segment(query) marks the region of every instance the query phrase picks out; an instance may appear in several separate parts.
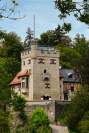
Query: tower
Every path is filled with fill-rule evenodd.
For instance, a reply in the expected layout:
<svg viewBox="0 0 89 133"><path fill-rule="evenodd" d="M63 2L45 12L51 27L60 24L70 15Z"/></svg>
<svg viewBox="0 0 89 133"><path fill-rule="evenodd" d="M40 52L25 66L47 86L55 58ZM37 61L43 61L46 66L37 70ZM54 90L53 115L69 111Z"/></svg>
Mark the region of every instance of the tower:
<svg viewBox="0 0 89 133"><path fill-rule="evenodd" d="M31 48L25 49L21 54L21 72L20 72L16 75L17 77L18 80L19 78L19 89L17 89L18 87L18 85L16 88L16 84L17 83L13 84L15 79L11 82L12 87L16 89L14 90L17 90L18 93L26 97L28 101L29 99L30 101L37 100L35 101L40 100L60 100L61 95L60 97L61 92L60 88L59 71L59 51L53 48L47 47L39 47L37 44L36 40L32 40L31 44Z"/></svg>

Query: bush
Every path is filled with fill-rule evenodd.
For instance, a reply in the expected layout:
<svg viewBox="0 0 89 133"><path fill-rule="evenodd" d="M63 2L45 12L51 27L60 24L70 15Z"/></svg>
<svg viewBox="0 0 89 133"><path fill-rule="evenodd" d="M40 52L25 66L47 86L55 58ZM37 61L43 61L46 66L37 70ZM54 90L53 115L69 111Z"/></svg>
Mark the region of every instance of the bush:
<svg viewBox="0 0 89 133"><path fill-rule="evenodd" d="M26 125L22 127L23 126L19 126L17 127L15 132L18 133L31 133L30 128L30 127L27 123Z"/></svg>
<svg viewBox="0 0 89 133"><path fill-rule="evenodd" d="M38 108L34 111L33 112L30 122L31 126L30 125L31 131L31 133L51 133L51 130L49 126L49 122L48 117L42 108Z"/></svg>
<svg viewBox="0 0 89 133"><path fill-rule="evenodd" d="M74 97L68 110L67 117L67 123L69 128L76 131L78 130L78 125L81 120L83 117L86 111L87 112L89 109L89 87L83 87L85 88L81 88L80 92L77 93L75 97Z"/></svg>
<svg viewBox="0 0 89 133"><path fill-rule="evenodd" d="M78 129L80 133L89 133L89 111L87 112L86 112L84 116L80 122L79 123Z"/></svg>
<svg viewBox="0 0 89 133"><path fill-rule="evenodd" d="M7 113L0 109L0 133L10 133L10 129L9 120L8 116L9 117L8 113Z"/></svg>
<svg viewBox="0 0 89 133"><path fill-rule="evenodd" d="M37 130L37 133L51 133L52 132L50 127L41 126L41 128L40 126Z"/></svg>
<svg viewBox="0 0 89 133"><path fill-rule="evenodd" d="M25 107L26 102L24 98L20 96L15 95L15 96L12 101L13 107L15 111L23 111Z"/></svg>

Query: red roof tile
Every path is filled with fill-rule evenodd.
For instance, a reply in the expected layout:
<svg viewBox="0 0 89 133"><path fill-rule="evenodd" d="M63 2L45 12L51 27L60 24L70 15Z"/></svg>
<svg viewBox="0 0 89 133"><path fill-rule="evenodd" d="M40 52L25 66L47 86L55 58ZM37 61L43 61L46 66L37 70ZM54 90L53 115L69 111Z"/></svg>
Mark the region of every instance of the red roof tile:
<svg viewBox="0 0 89 133"><path fill-rule="evenodd" d="M18 72L14 79L11 81L10 85L14 85L21 84L21 77L28 76L29 76L29 74L28 70L23 70L19 72Z"/></svg>
<svg viewBox="0 0 89 133"><path fill-rule="evenodd" d="M18 73L18 77L21 78L19 77L29 76L29 74L28 70L23 70Z"/></svg>

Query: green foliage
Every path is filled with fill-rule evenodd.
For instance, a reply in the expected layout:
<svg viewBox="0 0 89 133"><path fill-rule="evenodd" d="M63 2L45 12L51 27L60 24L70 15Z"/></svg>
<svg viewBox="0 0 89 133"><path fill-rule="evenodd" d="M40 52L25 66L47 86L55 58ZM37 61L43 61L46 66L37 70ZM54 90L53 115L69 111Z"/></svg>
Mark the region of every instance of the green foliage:
<svg viewBox="0 0 89 133"><path fill-rule="evenodd" d="M61 13L60 16L60 18L63 18L67 16L67 15L71 15L70 14L76 7L75 3L72 2L72 0L56 0L55 3L56 4L56 8L58 8Z"/></svg>
<svg viewBox="0 0 89 133"><path fill-rule="evenodd" d="M50 46L48 47L55 46L60 46L61 47L66 46L70 46L71 42L71 40L66 34L69 29L70 29L70 25L68 24L64 24L64 26L62 27L58 25L58 26L55 30L51 30L46 32L42 34L41 35L39 40L38 41L39 44L45 46Z"/></svg>
<svg viewBox="0 0 89 133"><path fill-rule="evenodd" d="M0 133L10 133L10 128L9 121L9 117L8 113L7 113L0 109Z"/></svg>
<svg viewBox="0 0 89 133"><path fill-rule="evenodd" d="M60 57L61 64L63 68L75 68L75 64L77 63L79 58L80 58L80 54L73 48L69 48L65 47L63 48L61 48L60 51L61 52Z"/></svg>
<svg viewBox="0 0 89 133"><path fill-rule="evenodd" d="M75 45L74 49L80 54L80 58L77 59L79 60L75 63L75 67L77 71L80 75L82 84L89 84L89 63L88 59L89 55L89 41L87 40L86 40L84 36L81 36L77 35L77 37L75 39Z"/></svg>
<svg viewBox="0 0 89 133"><path fill-rule="evenodd" d="M26 125L22 127L21 125L21 127L17 127L16 129L16 133L31 133L30 128L30 127L26 122Z"/></svg>
<svg viewBox="0 0 89 133"><path fill-rule="evenodd" d="M5 70L8 74L9 75L11 76L11 79L16 75L18 71L20 71L21 64L19 60L15 58L9 57L10 58L6 58L5 66Z"/></svg>
<svg viewBox="0 0 89 133"><path fill-rule="evenodd" d="M37 133L52 133L51 128L49 127L42 126L37 129Z"/></svg>
<svg viewBox="0 0 89 133"><path fill-rule="evenodd" d="M49 122L48 117L45 113L43 109L39 108L37 108L33 113L30 121L31 127L30 126L31 130L31 133L39 133L37 132L41 133L46 133L48 130L48 133L51 133L51 131L49 127ZM41 131L42 131L43 132L41 132Z"/></svg>
<svg viewBox="0 0 89 133"><path fill-rule="evenodd" d="M0 15L0 19L4 18L13 19L13 20L17 18L15 18L11 16L15 15L15 9L18 5L17 0L8 0L10 1L4 0L5 1L1 0L0 1L0 12L1 10Z"/></svg>
<svg viewBox="0 0 89 133"><path fill-rule="evenodd" d="M79 123L82 119L85 114L85 112L89 111L89 105L88 107L89 101L89 87L85 86L86 87L81 88L79 92L77 92L77 93L73 99L67 113L67 123L70 129L77 131L78 131L78 127Z"/></svg>
<svg viewBox="0 0 89 133"><path fill-rule="evenodd" d="M78 129L79 133L88 133L89 131L89 111L87 112L85 112L85 114L81 121L79 122Z"/></svg>
<svg viewBox="0 0 89 133"><path fill-rule="evenodd" d="M40 39L38 41L39 44L45 46L55 46L57 44L55 35L53 30L51 30L46 32L42 34L41 33Z"/></svg>
<svg viewBox="0 0 89 133"><path fill-rule="evenodd" d="M23 49L20 37L18 37L16 33L13 32L7 33L3 31L1 31L2 34L1 35L2 39L1 37L2 40L3 38L2 45L0 52L1 52L0 55L0 56L5 57L12 57L17 59L20 60L20 53L22 49L23 51Z"/></svg>
<svg viewBox="0 0 89 133"><path fill-rule="evenodd" d="M12 103L15 111L23 111L25 107L26 101L23 97L15 95L13 98Z"/></svg>
<svg viewBox="0 0 89 133"><path fill-rule="evenodd" d="M12 100L12 104L14 111L16 111L18 113L19 117L24 125L26 124L28 120L27 117L27 116L24 110L26 105L26 101L22 96L18 96L18 95L14 93L13 96Z"/></svg>
<svg viewBox="0 0 89 133"><path fill-rule="evenodd" d="M57 9L59 10L59 15L60 19L63 19L67 17L67 16L74 15L75 19L76 17L77 19L78 20L85 23L85 24L89 24L89 2L87 1L83 1L85 0L80 1L66 0L55 0L55 4Z"/></svg>

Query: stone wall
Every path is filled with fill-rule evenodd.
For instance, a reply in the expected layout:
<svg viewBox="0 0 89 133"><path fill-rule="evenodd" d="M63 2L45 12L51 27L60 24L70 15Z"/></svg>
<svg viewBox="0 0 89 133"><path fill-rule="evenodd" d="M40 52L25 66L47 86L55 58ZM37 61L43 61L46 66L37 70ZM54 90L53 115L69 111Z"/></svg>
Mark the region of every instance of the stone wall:
<svg viewBox="0 0 89 133"><path fill-rule="evenodd" d="M56 101L31 101L33 102L29 101L31 102L27 102L25 110L30 117L32 113L36 108L40 108L39 107L44 109L47 114L49 118L50 122L54 122L56 118L60 116L63 112L65 106L68 105L69 105L70 102L66 102Z"/></svg>

